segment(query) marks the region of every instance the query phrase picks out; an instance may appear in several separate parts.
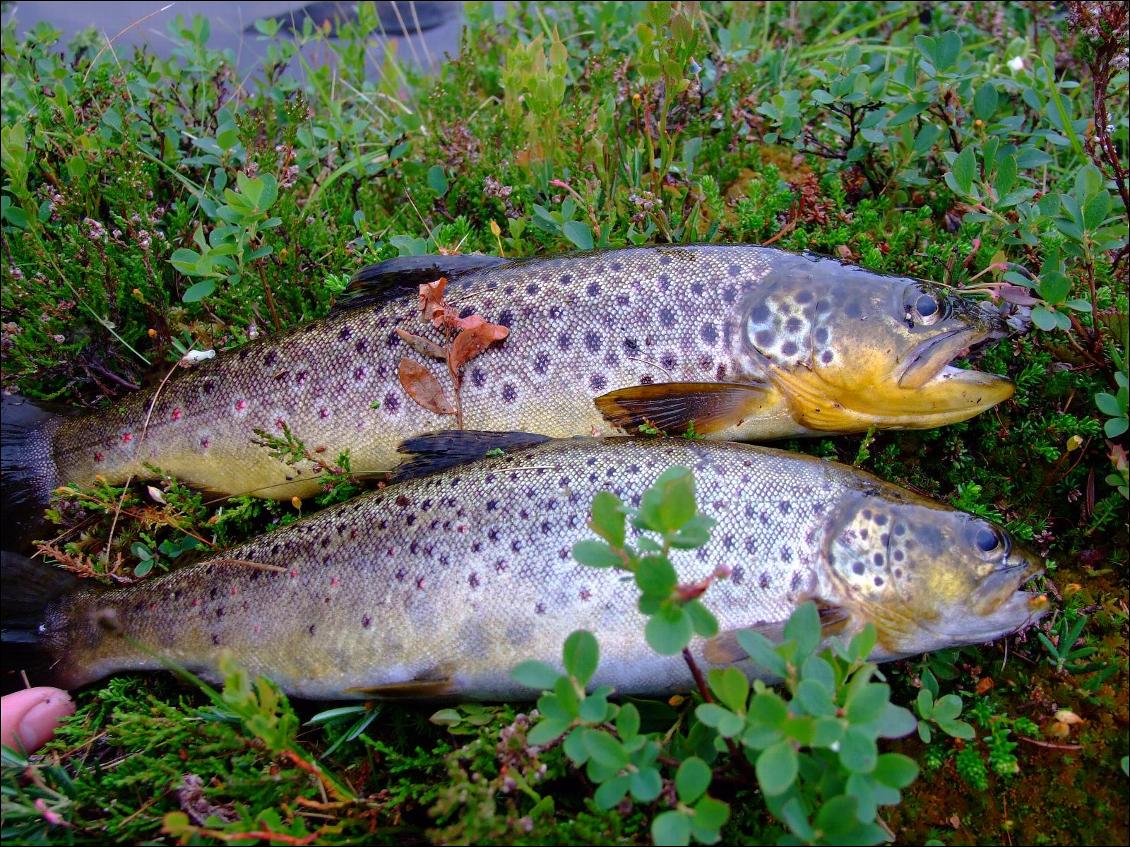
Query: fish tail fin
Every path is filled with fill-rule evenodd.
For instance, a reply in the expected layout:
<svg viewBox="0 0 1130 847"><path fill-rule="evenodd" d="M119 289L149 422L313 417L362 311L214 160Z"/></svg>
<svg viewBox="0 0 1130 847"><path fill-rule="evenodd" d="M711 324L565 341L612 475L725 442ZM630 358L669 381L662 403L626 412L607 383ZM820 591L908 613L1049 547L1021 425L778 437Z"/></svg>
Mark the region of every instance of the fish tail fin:
<svg viewBox="0 0 1130 847"><path fill-rule="evenodd" d="M58 472L51 445L51 437L61 417L19 395L4 395L0 423L0 471L3 477L0 504L4 518L0 530L4 549L20 549L29 541L36 528L42 524L44 509L49 505L51 493L58 484Z"/></svg>
<svg viewBox="0 0 1130 847"><path fill-rule="evenodd" d="M22 686L19 682L21 671L35 684L51 684L65 681L55 671L55 660L44 637L49 607L58 599L76 590L81 582L77 577L59 568L36 562L18 553L4 550L0 553L0 640L3 646L2 685L4 692Z"/></svg>

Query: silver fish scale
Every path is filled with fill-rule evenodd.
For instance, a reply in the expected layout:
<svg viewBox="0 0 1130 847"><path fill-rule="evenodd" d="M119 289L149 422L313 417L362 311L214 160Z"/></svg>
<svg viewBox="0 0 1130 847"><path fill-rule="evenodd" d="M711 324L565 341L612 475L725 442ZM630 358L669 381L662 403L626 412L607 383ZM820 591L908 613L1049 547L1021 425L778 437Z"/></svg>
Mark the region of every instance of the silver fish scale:
<svg viewBox="0 0 1130 847"><path fill-rule="evenodd" d="M842 494L877 481L849 468L790 453L744 445L629 439L577 439L549 444L404 483L339 506L254 541L226 556L138 585L86 598L53 623L59 648L82 680L127 667L156 667L154 660L80 622L106 617L90 607L109 608L131 638L154 647L159 655L213 676L224 649L251 672L272 677L292 693L312 697L362 696L356 689L422 680L450 680L449 695L498 699L526 694L510 680L510 669L529 657L559 665L561 645L570 632L583 627L598 635L603 658L597 681L627 692L656 692L686 687L692 683L681 657L658 657L645 643L636 587L622 573L579 566L570 556L575 541L594 537L585 522L594 493L608 489L632 505L663 470L681 463L694 469L700 509L718 522L707 547L672 554L682 582L697 581L724 565L732 574L711 586L704 598L725 631L788 618L798 599L815 588L826 525ZM245 562L283 568L272 573Z"/></svg>
<svg viewBox="0 0 1130 847"><path fill-rule="evenodd" d="M355 472L385 471L397 463L396 445L406 436L454 426L454 418L437 415L413 403L399 383L397 367L402 356L422 361L452 396L452 386L444 364L412 352L394 331L398 327L442 342L442 333L421 323L415 297L399 296L378 306L353 309L278 337L254 341L164 385L150 414L151 392L141 392L103 414L63 422L54 447L59 482L89 483L97 473L112 481L151 476L142 463L150 462L192 484L217 491L283 497L316 491L316 468L286 466L253 442L256 428L280 436L285 425L311 448L324 448L330 458L348 447ZM612 433L591 400L608 391L650 382L743 382L758 376L739 372L738 358L742 321L738 308L745 294L769 273L774 251L748 245L630 249L522 262L469 274L448 289L451 304L510 327L510 336L467 365L462 393L466 429L526 430L557 437ZM803 432L782 403L745 425L744 438L771 437Z"/></svg>

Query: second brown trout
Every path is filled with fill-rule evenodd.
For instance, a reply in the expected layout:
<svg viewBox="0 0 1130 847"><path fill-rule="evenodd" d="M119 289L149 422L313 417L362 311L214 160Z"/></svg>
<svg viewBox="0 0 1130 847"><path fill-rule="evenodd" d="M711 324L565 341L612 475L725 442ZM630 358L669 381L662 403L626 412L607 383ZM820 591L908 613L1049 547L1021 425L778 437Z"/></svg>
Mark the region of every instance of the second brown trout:
<svg viewBox="0 0 1130 847"><path fill-rule="evenodd" d="M26 488L25 499L40 504L59 483L89 484L97 474L114 483L151 476L147 463L210 491L287 498L317 490L313 463L287 465L257 443L256 430L280 436L286 427L309 448L331 457L348 448L355 473L385 472L397 463L396 445L405 437L454 426L454 420L416 405L398 380L401 359L416 360L451 391L446 365L415 352L396 331L400 329L442 344L444 335L421 320L417 285L447 276L447 301L455 308L507 327L510 335L467 365L460 392L465 426L470 430L525 431L556 437L647 431L744 441L883 428L927 428L964 420L1011 396L1014 386L1002 377L949 366L969 346L1004 333L999 315L935 286L769 248L736 245L647 247L517 261L471 256L401 258L367 269L358 276L359 299L327 318L278 336L259 339L169 381L159 393L145 390L94 416L38 419L17 430L5 426L4 464L9 485Z"/></svg>
<svg viewBox="0 0 1130 847"><path fill-rule="evenodd" d="M663 471L679 464L694 471L700 510L717 522L707 546L671 554L681 582L692 583L724 570L730 576L710 586L703 599L721 624L717 638L692 642L692 651L709 667L743 661L734 634L748 627L772 634L802 601L815 600L844 637L874 623L880 639L873 658L881 659L995 639L1041 616L1039 598L1019 588L1042 569L1042 562L1014 547L1006 532L976 517L929 501L846 465L762 447L705 441L612 438L551 442L398 483L271 533L202 563L120 589L85 589L62 597L28 625L50 656L58 682L76 686L119 670L161 668L172 662L216 679L225 650L245 670L272 678L291 693L312 698L397 697L507 698L533 695L511 680L512 667L528 658L559 664L562 643L573 629L589 629L599 638L603 659L593 685L610 684L625 693L656 693L692 686L691 675L681 656L659 656L647 646L636 586L623 573L580 565L571 558L574 543L595 537L586 524L593 495L607 489L632 506Z"/></svg>

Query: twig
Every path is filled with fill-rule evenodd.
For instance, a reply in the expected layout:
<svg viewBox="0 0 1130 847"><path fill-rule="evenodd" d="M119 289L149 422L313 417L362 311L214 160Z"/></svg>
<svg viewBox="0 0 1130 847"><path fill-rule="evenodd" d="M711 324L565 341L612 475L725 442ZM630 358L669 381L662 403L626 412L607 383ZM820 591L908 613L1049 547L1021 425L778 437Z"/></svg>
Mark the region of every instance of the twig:
<svg viewBox="0 0 1130 847"><path fill-rule="evenodd" d="M1023 736L1018 736L1019 739L1038 746L1046 748L1068 750L1078 750L1082 749L1082 745L1066 744L1059 744L1042 741Z"/></svg>

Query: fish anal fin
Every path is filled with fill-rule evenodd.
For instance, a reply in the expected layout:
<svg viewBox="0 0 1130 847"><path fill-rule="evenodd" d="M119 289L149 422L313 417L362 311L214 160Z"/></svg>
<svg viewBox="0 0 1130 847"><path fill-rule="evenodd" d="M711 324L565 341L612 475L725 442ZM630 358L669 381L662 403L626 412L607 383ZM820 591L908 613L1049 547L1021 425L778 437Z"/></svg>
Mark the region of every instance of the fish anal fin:
<svg viewBox="0 0 1130 847"><path fill-rule="evenodd" d="M390 481L397 482L426 475L481 459L496 450L506 453L522 448L534 446L550 440L547 436L518 431L503 431L446 430L426 434L407 439L400 444L397 450L410 456L392 471Z"/></svg>
<svg viewBox="0 0 1130 847"><path fill-rule="evenodd" d="M652 427L670 435L681 435L688 431L692 423L696 434L708 434L726 429L757 413L766 401L770 389L764 384L671 382L639 385L612 391L595 398L596 407L607 422L626 431L638 430L642 426Z"/></svg>
<svg viewBox="0 0 1130 847"><path fill-rule="evenodd" d="M350 284L336 302L331 313L384 302L391 299L417 294L419 285L433 282L442 276L451 280L467 274L507 262L502 258L491 255L446 255L402 256L362 268L353 277Z"/></svg>
<svg viewBox="0 0 1130 847"><path fill-rule="evenodd" d="M368 698L386 700L405 700L439 698L451 694L454 688L454 681L447 677L412 680L398 683L391 683L372 686L356 686L345 689L345 693L362 696Z"/></svg>

